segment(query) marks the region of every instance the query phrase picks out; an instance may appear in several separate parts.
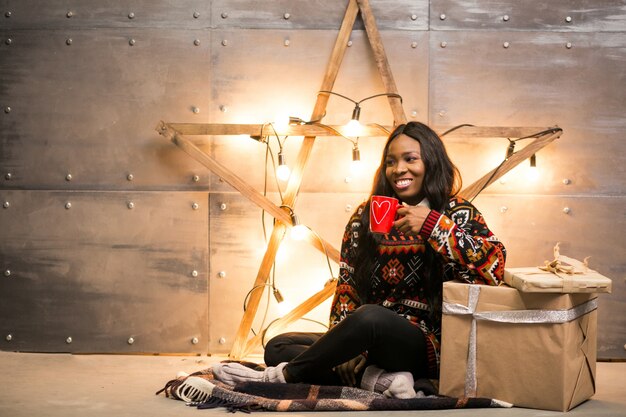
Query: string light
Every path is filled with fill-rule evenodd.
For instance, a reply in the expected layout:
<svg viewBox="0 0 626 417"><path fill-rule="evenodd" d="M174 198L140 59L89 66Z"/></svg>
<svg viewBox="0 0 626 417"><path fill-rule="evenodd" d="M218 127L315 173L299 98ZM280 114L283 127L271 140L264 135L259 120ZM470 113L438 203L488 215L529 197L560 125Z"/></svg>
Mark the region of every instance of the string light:
<svg viewBox="0 0 626 417"><path fill-rule="evenodd" d="M278 155L278 166L276 169L276 175L278 179L282 181L286 181L289 179L290 175L290 169L287 164L285 155L283 154L281 149Z"/></svg>
<svg viewBox="0 0 626 417"><path fill-rule="evenodd" d="M354 146L352 150L352 155L351 170L353 173L357 173L361 171L362 165L362 163L360 159L360 151L358 147L358 142L355 142Z"/></svg>

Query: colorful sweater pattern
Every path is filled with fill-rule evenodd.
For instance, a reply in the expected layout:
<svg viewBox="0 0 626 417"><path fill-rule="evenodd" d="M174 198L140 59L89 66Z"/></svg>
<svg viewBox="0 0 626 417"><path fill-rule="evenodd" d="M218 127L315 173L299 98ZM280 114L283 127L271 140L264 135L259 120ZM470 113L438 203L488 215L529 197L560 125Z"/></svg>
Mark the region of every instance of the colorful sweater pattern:
<svg viewBox="0 0 626 417"><path fill-rule="evenodd" d="M469 283L497 285L501 282L504 271L506 252L502 244L488 228L481 214L470 202L458 197L452 197L442 213L432 209L417 236L406 235L393 228L390 233L383 236L377 248L371 272L371 286L367 302L381 305L408 319L423 331L427 342L429 378L438 378L441 328L441 300L442 282L456 278ZM352 216L346 227L342 242L339 278L331 309L330 326L334 326L364 303L357 292L354 273L356 253L362 213L365 207L363 202ZM435 265L426 266L426 251L430 251Z"/></svg>

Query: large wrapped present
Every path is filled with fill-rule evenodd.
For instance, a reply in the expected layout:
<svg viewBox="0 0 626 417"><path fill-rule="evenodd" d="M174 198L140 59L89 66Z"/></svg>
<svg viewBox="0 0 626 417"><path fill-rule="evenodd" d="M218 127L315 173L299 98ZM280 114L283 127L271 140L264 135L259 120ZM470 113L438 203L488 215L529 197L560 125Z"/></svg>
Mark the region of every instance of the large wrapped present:
<svg viewBox="0 0 626 417"><path fill-rule="evenodd" d="M612 286L611 280L588 267L587 258L582 262L562 255L560 255L558 242L554 249L554 259L550 261L545 261L545 265L539 267L505 268L504 280L507 284L524 292L543 292L566 293L582 292L603 293L610 293Z"/></svg>
<svg viewBox="0 0 626 417"><path fill-rule="evenodd" d="M507 286L491 286L446 282L443 287L443 311L441 353L440 394L457 397L486 397L506 401L516 406L549 410L567 411L589 398L595 393L595 383L597 302L595 294L585 293L562 294L548 293L523 293Z"/></svg>

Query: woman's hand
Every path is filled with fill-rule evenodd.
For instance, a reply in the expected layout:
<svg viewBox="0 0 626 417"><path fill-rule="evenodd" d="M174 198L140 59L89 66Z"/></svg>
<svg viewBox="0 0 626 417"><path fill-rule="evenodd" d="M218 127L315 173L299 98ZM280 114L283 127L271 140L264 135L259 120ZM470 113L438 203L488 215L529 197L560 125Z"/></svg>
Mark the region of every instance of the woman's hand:
<svg viewBox="0 0 626 417"><path fill-rule="evenodd" d="M431 210L424 206L405 206L398 207L397 214L399 219L394 222L394 227L401 232L408 235L417 235L421 229L424 222Z"/></svg>
<svg viewBox="0 0 626 417"><path fill-rule="evenodd" d="M366 358L362 353L356 357L344 363L333 368L333 369L339 376L343 384L353 387L356 386L356 375L364 366L366 362Z"/></svg>

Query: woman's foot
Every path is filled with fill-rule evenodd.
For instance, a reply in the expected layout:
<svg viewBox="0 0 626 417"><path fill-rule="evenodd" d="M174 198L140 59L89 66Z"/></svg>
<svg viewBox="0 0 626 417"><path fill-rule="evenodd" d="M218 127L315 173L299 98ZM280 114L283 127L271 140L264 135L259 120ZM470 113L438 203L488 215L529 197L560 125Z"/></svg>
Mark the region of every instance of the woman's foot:
<svg viewBox="0 0 626 417"><path fill-rule="evenodd" d="M382 393L386 396L392 398L399 398L404 399L417 397L413 386L414 382L413 375L409 372L388 372L373 365L366 368L361 381L361 388L371 391Z"/></svg>
<svg viewBox="0 0 626 417"><path fill-rule="evenodd" d="M230 362L226 363L218 363L213 365L212 368L213 373L216 379L227 384L232 385L242 382L265 382L284 383L286 382L283 370L287 362L281 363L275 367L268 367L261 371L255 370L235 362Z"/></svg>

